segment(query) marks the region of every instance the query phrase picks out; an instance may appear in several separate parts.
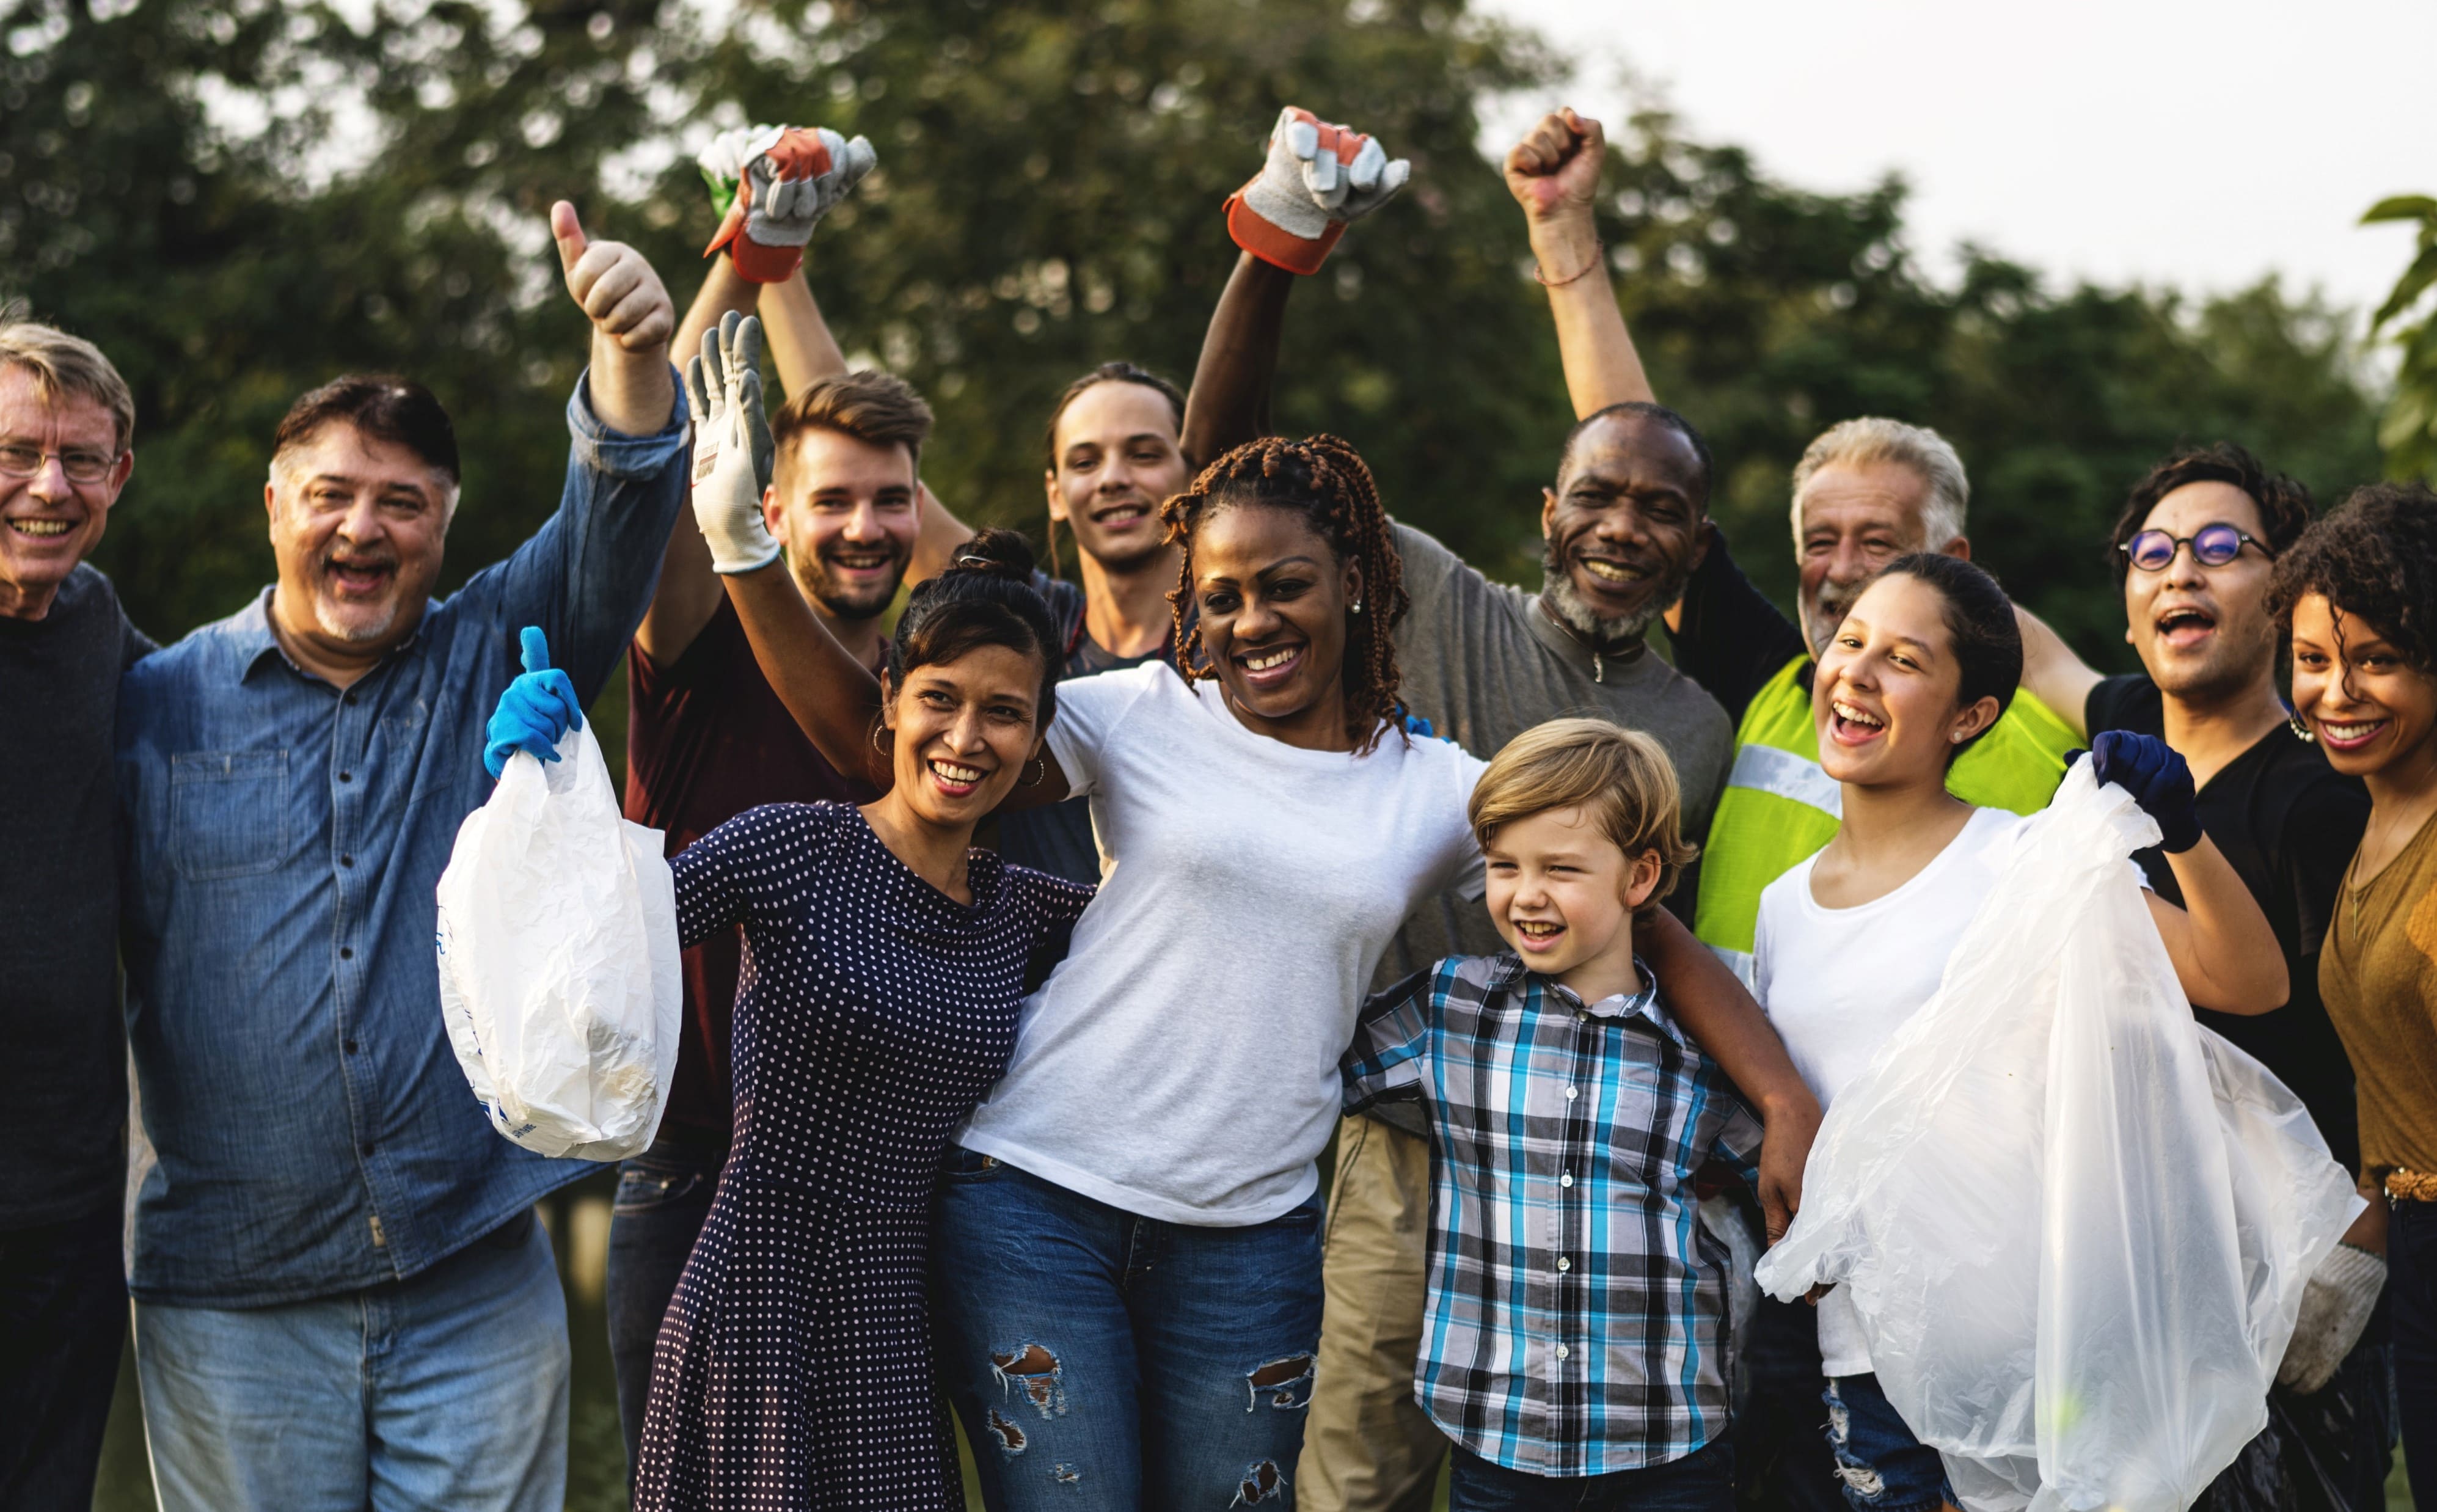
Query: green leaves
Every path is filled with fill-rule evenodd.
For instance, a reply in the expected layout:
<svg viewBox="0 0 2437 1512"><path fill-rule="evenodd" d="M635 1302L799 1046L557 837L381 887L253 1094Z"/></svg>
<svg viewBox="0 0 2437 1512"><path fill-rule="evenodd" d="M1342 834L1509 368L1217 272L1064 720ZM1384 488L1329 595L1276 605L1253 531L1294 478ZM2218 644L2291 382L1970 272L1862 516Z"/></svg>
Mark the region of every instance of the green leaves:
<svg viewBox="0 0 2437 1512"><path fill-rule="evenodd" d="M2380 202L2364 214L2361 223L2418 221L2417 254L2371 320L2372 334L2385 330L2402 352L2394 390L2379 426L2378 440L2385 451L2387 474L2397 479L2437 477L2437 313L2424 311L2417 321L2404 320L2437 281L2437 197L2395 196Z"/></svg>

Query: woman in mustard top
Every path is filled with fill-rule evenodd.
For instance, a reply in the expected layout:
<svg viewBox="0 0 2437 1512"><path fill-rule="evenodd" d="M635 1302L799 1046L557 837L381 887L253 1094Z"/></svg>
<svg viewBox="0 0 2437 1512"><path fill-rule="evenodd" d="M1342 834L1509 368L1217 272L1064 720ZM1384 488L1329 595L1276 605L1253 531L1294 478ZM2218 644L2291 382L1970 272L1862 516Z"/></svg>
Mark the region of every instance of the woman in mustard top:
<svg viewBox="0 0 2437 1512"><path fill-rule="evenodd" d="M2416 1503L2437 1508L2437 496L2419 484L2365 486L2311 529L2277 562L2272 602L2291 639L2294 710L2338 771L2361 778L2374 803L2360 848L2341 888L2320 963L2322 995L2357 1074L2365 1196L2387 1201L2388 1225L2358 1224L2346 1242L2385 1252L2402 1440Z"/></svg>

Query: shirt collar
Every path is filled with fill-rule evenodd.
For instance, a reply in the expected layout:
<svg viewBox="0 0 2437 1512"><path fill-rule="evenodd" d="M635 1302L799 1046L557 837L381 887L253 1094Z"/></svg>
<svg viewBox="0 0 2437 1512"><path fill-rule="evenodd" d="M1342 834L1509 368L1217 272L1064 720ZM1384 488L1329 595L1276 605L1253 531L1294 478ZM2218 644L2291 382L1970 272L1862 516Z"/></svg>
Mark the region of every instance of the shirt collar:
<svg viewBox="0 0 2437 1512"><path fill-rule="evenodd" d="M1604 1019L1641 1016L1680 1046L1689 1046L1682 1033L1661 1007L1656 976L1639 954L1633 960L1641 986L1636 993L1613 994L1595 1003L1585 1003L1576 993L1557 980L1532 972L1511 949L1495 958L1489 984L1493 991L1527 991L1534 986L1568 1008Z"/></svg>

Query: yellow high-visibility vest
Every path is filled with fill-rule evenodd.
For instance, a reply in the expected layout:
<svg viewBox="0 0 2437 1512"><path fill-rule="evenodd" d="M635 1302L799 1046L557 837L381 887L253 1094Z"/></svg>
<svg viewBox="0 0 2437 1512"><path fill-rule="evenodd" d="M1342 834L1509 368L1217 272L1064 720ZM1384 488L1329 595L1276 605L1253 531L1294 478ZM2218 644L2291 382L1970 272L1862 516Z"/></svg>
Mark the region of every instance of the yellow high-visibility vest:
<svg viewBox="0 0 2437 1512"><path fill-rule="evenodd" d="M1739 728L1735 764L1717 805L1699 870L1695 933L1749 982L1759 902L1765 887L1832 839L1841 818L1841 786L1819 766L1810 692L1800 677L1810 659L1797 656L1751 699ZM2026 690L2019 690L2000 721L1955 761L1949 774L1949 791L1968 803L2027 815L2046 806L2062 778L2065 754L2082 743L2068 725Z"/></svg>

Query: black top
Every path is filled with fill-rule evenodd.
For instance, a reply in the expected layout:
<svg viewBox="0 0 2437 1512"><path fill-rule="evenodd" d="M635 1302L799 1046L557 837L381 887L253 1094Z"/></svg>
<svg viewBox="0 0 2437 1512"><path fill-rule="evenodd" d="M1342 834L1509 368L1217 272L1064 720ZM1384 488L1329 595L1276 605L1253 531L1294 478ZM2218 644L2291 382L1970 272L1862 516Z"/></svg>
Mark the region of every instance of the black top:
<svg viewBox="0 0 2437 1512"><path fill-rule="evenodd" d="M127 1074L117 976L116 813L113 761L115 708L121 671L155 647L127 621L107 577L79 565L41 620L0 619L0 770L9 778L0 801L0 1230L76 1219L124 1200Z"/></svg>
<svg viewBox="0 0 2437 1512"><path fill-rule="evenodd" d="M1797 625L1752 584L1730 556L1722 530L1709 526L1706 557L1692 576L1682 596L1678 626L1670 634L1674 664L1719 701L1738 729L1751 698L1793 659L1808 656L1809 648Z"/></svg>
<svg viewBox="0 0 2437 1512"><path fill-rule="evenodd" d="M2198 813L2204 831L2233 865L2270 923L2288 964L2291 993L2286 1007L2262 1016L2240 1016L2196 1009L2197 1020L2257 1058L2304 1100L2338 1161L2357 1171L2359 1151L2352 1067L2320 998L2318 958L2346 870L2360 841L2371 804L2360 782L2334 771L2319 748L2280 725L2212 777L2198 792ZM2090 736L2111 729L2164 737L2162 694L2147 675L2137 673L2104 679L2092 689L2084 705ZM2183 899L2163 853L2153 848L2135 856L2158 896L2181 905Z"/></svg>

